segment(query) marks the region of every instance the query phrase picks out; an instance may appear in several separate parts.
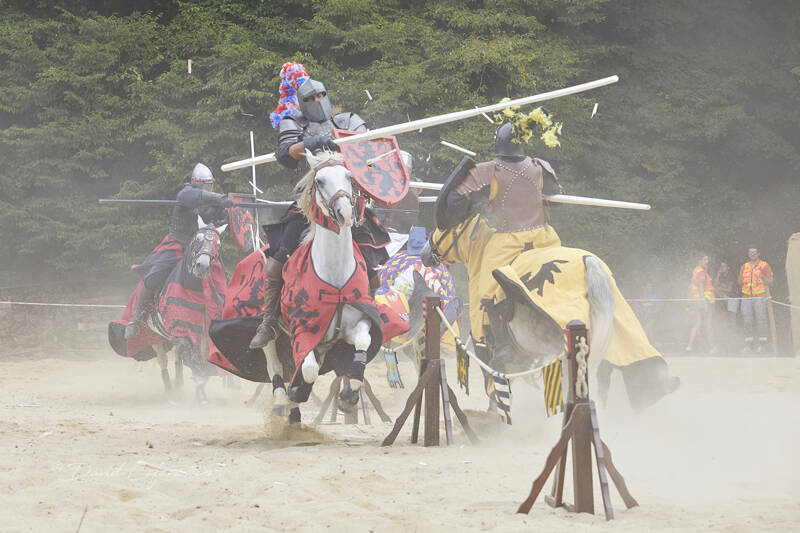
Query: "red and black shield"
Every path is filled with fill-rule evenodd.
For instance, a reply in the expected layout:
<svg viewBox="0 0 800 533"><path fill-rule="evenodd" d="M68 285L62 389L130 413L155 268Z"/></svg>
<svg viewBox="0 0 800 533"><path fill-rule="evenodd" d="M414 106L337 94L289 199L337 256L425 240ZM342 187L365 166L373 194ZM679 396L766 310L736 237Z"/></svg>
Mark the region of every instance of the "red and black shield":
<svg viewBox="0 0 800 533"><path fill-rule="evenodd" d="M345 167L352 173L352 179L365 194L379 203L389 206L395 205L401 201L408 192L410 176L401 156L399 146L395 137L391 136L376 139L360 141L339 146L344 158ZM357 134L358 132L334 129L333 134L335 139Z"/></svg>
<svg viewBox="0 0 800 533"><path fill-rule="evenodd" d="M241 250L246 253L250 253L254 251L257 244L258 229L256 221L256 212L255 208L234 207L229 209L229 224L231 233L236 243ZM255 195L229 193L228 197L236 203L246 202L252 204L255 200Z"/></svg>

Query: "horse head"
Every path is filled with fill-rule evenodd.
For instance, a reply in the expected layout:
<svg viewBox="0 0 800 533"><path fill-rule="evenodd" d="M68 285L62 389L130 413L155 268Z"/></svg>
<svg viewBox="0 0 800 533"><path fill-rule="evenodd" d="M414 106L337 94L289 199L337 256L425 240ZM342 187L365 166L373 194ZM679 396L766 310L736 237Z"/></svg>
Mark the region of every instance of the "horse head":
<svg viewBox="0 0 800 533"><path fill-rule="evenodd" d="M212 263L218 258L220 249L220 236L227 227L227 223L217 228L212 224L206 225L202 218L198 216L198 226L199 228L189 246L189 250L190 260L188 266L190 273L197 278L204 279L210 275Z"/></svg>
<svg viewBox="0 0 800 533"><path fill-rule="evenodd" d="M351 178L351 172L344 167L342 154L335 152L323 151L316 155L306 150L306 158L312 170L297 184L301 194L299 201L301 208L309 220L314 220L313 213L314 206L333 221L339 227L351 227L355 221L354 210L355 201Z"/></svg>

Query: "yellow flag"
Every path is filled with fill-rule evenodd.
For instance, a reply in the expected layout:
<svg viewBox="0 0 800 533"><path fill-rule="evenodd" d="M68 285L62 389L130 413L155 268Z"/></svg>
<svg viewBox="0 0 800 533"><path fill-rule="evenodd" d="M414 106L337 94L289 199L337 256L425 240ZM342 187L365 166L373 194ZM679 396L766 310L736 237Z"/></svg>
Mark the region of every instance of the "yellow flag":
<svg viewBox="0 0 800 533"><path fill-rule="evenodd" d="M543 368L544 393L544 397L547 415L548 417L563 409L563 397L561 385L562 383L562 360L559 359Z"/></svg>

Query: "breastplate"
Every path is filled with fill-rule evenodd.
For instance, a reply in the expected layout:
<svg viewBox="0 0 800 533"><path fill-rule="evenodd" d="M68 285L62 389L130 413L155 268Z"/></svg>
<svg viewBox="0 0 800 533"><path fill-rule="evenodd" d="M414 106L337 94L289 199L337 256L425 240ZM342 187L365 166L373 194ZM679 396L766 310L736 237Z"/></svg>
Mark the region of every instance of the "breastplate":
<svg viewBox="0 0 800 533"><path fill-rule="evenodd" d="M541 166L531 159L527 158L520 162L510 162L499 159L494 160L494 173L490 179L489 212L489 224L499 232L510 233L543 227L546 223L542 199L542 187L543 175ZM486 170L492 170L490 165Z"/></svg>

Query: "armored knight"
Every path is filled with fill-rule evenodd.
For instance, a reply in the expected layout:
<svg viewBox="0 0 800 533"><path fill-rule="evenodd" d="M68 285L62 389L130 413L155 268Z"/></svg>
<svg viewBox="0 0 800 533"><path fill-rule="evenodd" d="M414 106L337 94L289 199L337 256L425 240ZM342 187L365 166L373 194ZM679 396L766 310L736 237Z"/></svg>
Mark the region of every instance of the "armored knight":
<svg viewBox="0 0 800 533"><path fill-rule="evenodd" d="M277 161L289 169L299 169L301 162L305 164L305 150L316 152L323 149L339 151L332 137L334 128L359 132L367 131L366 123L357 114L349 112L334 114L324 84L309 77L303 66L297 63L285 63L281 72L281 99L277 108L270 116L271 123L279 135L279 145L275 153ZM262 348L275 338L280 312L280 295L283 284L282 267L288 258L298 247L303 233L308 227L308 223L296 205L292 205L280 221L280 230L269 236L271 250L265 265L264 318L250 344L251 349ZM372 287L379 286L374 268L389 259L385 249L389 241L388 235L370 209L365 209L364 223L353 228L353 238L357 242L366 262Z"/></svg>
<svg viewBox="0 0 800 533"><path fill-rule="evenodd" d="M479 214L494 232L485 246L484 257L493 264L508 264L526 249L560 245L559 237L549 223L543 200L543 194L558 194L564 191L548 161L526 156L523 142L516 138L513 124L506 122L495 131L494 160L478 163L467 156L459 163L445 182L436 203L436 222L440 231L452 228ZM478 352L487 347L489 333L488 320L484 305L474 305L469 308L472 334ZM470 272L470 302L480 302L495 283L489 267L482 271ZM426 265L434 265L439 261L432 255L430 241L421 254Z"/></svg>
<svg viewBox="0 0 800 533"><path fill-rule="evenodd" d="M160 243L147 257L143 263L133 269L143 280L134 316L125 329L125 338L129 339L135 336L153 306L155 297L159 294L170 273L183 256L186 247L191 241L198 229L198 215L208 223L218 223L227 219L227 209L234 204L227 196L212 192L215 180L209 167L199 162L193 169L190 182L185 184L176 197L177 205L174 207L167 236Z"/></svg>

